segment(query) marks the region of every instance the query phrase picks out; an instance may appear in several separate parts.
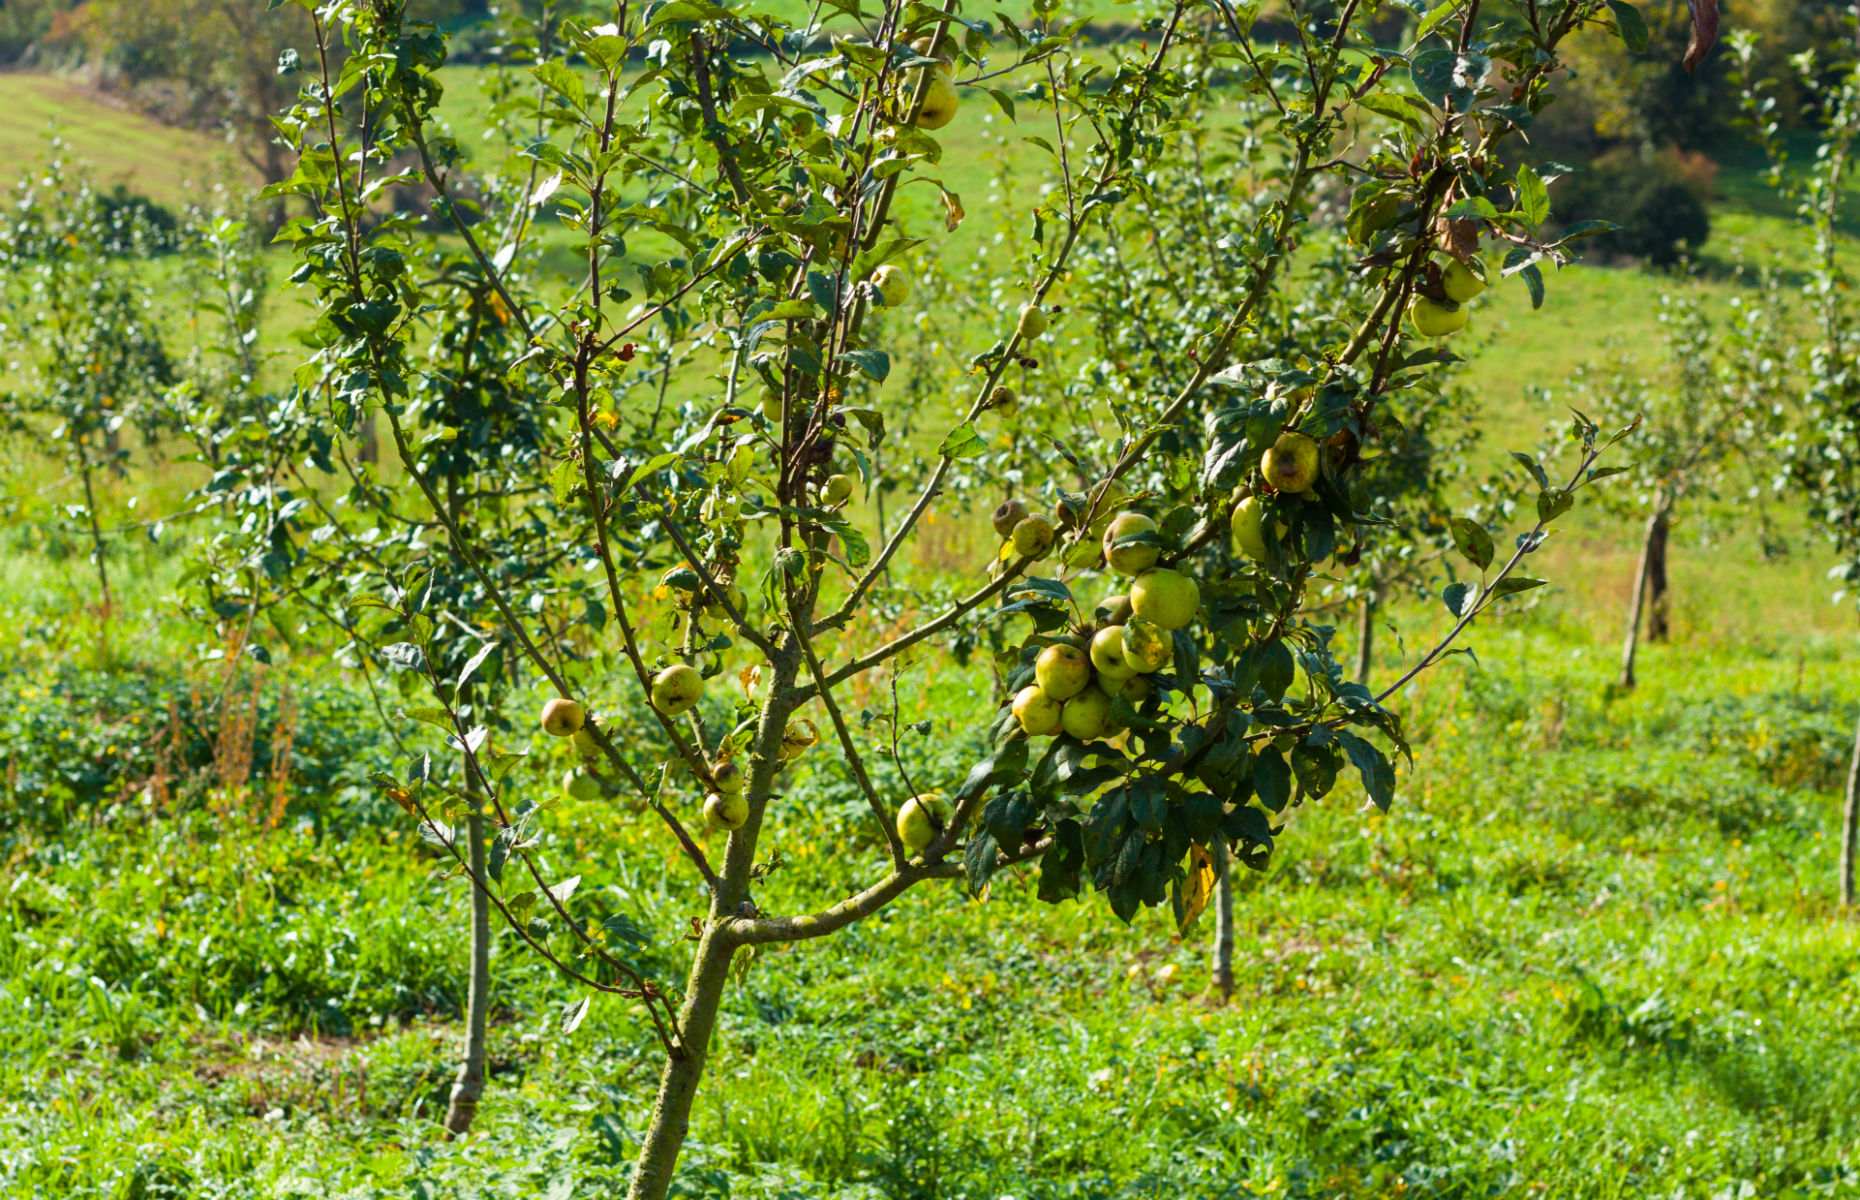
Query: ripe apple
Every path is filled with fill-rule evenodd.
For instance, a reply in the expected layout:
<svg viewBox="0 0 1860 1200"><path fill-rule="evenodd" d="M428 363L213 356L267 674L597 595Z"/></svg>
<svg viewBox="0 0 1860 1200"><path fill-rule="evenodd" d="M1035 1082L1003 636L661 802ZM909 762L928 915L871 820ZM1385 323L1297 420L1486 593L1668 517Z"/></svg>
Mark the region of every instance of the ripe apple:
<svg viewBox="0 0 1860 1200"><path fill-rule="evenodd" d="M1063 732L1083 741L1090 741L1104 736L1110 721L1110 697L1096 685L1088 687L1064 703L1061 716Z"/></svg>
<svg viewBox="0 0 1860 1200"><path fill-rule="evenodd" d="M918 127L928 130L936 130L948 125L955 115L959 104L959 93L948 75L939 70L933 73L916 122Z"/></svg>
<svg viewBox="0 0 1860 1200"><path fill-rule="evenodd" d="M1125 538L1145 534L1155 534L1157 529L1155 522L1143 513L1125 512L1119 514L1108 523L1103 534L1103 547L1106 561L1113 570L1128 577L1138 575L1154 567L1160 552L1158 545L1142 542L1119 546L1115 544Z"/></svg>
<svg viewBox="0 0 1860 1200"><path fill-rule="evenodd" d="M584 724L584 712L580 704L569 699L557 698L548 701L541 711L540 724L545 733L557 737L567 737L581 730Z"/></svg>
<svg viewBox="0 0 1860 1200"><path fill-rule="evenodd" d="M1017 328L1022 339L1029 341L1037 340L1043 336L1049 327L1048 315L1036 305L1030 303L1022 306L1019 316Z"/></svg>
<svg viewBox="0 0 1860 1200"><path fill-rule="evenodd" d="M896 821L897 834L907 850L914 854L924 851L947 826L954 817L954 806L939 792L929 792L910 797L900 809Z"/></svg>
<svg viewBox="0 0 1860 1200"><path fill-rule="evenodd" d="M1185 628L1192 620L1199 606L1199 587L1192 577L1169 568L1156 568L1139 575L1133 582L1130 593L1134 613L1140 619L1152 622L1165 631Z"/></svg>
<svg viewBox="0 0 1860 1200"><path fill-rule="evenodd" d="M1086 654L1076 646L1061 643L1049 646L1042 650L1035 663L1035 677L1041 690L1054 700L1065 702L1082 692L1091 680L1091 663Z"/></svg>
<svg viewBox="0 0 1860 1200"><path fill-rule="evenodd" d="M749 810L748 800L740 794L724 794L713 792L706 797L703 808L704 817L707 825L714 830L737 830L746 822Z"/></svg>
<svg viewBox="0 0 1860 1200"><path fill-rule="evenodd" d="M599 799L603 794L603 789L598 779L586 772L570 769L565 775L563 781L563 791L570 798L583 801L591 801Z"/></svg>
<svg viewBox="0 0 1860 1200"><path fill-rule="evenodd" d="M1112 684L1122 682L1135 675L1136 671L1125 655L1123 647L1123 629L1121 625L1111 625L1100 629L1094 634L1089 652L1092 665L1096 671L1101 682Z"/></svg>
<svg viewBox="0 0 1860 1200"><path fill-rule="evenodd" d="M1045 557L1052 549L1055 539L1055 531L1050 520L1045 515L1033 514L1022 519L1013 528L1010 540L1017 555L1036 560Z"/></svg>
<svg viewBox="0 0 1860 1200"><path fill-rule="evenodd" d="M1174 654L1173 640L1169 633L1146 619L1133 618L1122 626L1122 640L1125 657L1129 665L1140 675L1159 670L1172 661Z"/></svg>
<svg viewBox="0 0 1860 1200"><path fill-rule="evenodd" d="M875 289L882 298L886 307L895 308L903 305L912 293L912 280L902 267L894 264L880 266L873 274L871 281Z"/></svg>
<svg viewBox="0 0 1860 1200"><path fill-rule="evenodd" d="M1410 305L1409 314L1414 331L1424 337L1443 337L1457 332L1466 325L1470 315L1469 307L1462 305L1451 307L1425 296L1416 296Z"/></svg>
<svg viewBox="0 0 1860 1200"><path fill-rule="evenodd" d="M746 776L741 767L732 760L727 759L716 762L711 768L712 783L718 792L732 795L742 792L746 783Z"/></svg>
<svg viewBox="0 0 1860 1200"><path fill-rule="evenodd" d="M1467 265L1456 259L1450 259L1442 272L1442 286L1450 300L1463 305L1475 298L1486 289L1487 283Z"/></svg>
<svg viewBox="0 0 1860 1200"><path fill-rule="evenodd" d="M1005 541L1012 537L1015 526L1029 515L1025 505L1015 499L1008 499L997 506L992 515L991 522L996 533Z"/></svg>
<svg viewBox="0 0 1860 1200"><path fill-rule="evenodd" d="M849 476L842 474L834 474L826 480L822 490L822 498L827 505L836 506L850 499L854 490L854 482Z"/></svg>
<svg viewBox="0 0 1860 1200"><path fill-rule="evenodd" d="M1017 693L1012 703L1012 711L1024 733L1031 737L1048 736L1058 733L1062 726L1062 703L1051 698L1037 685L1028 685Z"/></svg>
<svg viewBox="0 0 1860 1200"><path fill-rule="evenodd" d="M695 707L704 692L704 681L698 671L689 665L680 663L666 668L656 675L651 684L651 703L662 713L672 716L679 715Z"/></svg>
<svg viewBox="0 0 1860 1200"><path fill-rule="evenodd" d="M1281 492L1296 494L1308 491L1317 479L1319 467L1319 449L1315 440L1301 433L1289 431L1281 434L1262 457L1261 470L1265 479Z"/></svg>

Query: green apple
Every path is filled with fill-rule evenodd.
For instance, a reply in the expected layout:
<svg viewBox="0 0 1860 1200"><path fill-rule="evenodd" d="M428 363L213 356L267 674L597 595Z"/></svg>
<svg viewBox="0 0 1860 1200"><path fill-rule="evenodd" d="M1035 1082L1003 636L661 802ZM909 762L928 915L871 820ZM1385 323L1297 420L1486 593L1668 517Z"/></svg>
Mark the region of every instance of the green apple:
<svg viewBox="0 0 1860 1200"><path fill-rule="evenodd" d="M1231 530L1233 542L1237 551L1256 561L1265 561L1268 556L1268 549L1264 534L1264 504L1258 497L1249 495L1235 505L1231 519Z"/></svg>
<svg viewBox="0 0 1860 1200"><path fill-rule="evenodd" d="M581 730L584 724L584 712L581 705L573 700L558 698L548 701L543 707L540 718L541 727L547 734L557 737L567 737Z"/></svg>
<svg viewBox="0 0 1860 1200"><path fill-rule="evenodd" d="M1301 433L1289 431L1280 435L1262 457L1261 470L1264 477L1278 491L1294 494L1307 492L1316 481L1319 469L1319 450L1315 440Z"/></svg>
<svg viewBox="0 0 1860 1200"><path fill-rule="evenodd" d="M1416 296L1410 305L1409 314L1414 331L1422 337L1443 337L1454 333L1466 326L1470 313L1469 307L1463 305L1449 306L1425 296Z"/></svg>
<svg viewBox="0 0 1860 1200"><path fill-rule="evenodd" d="M1133 706L1139 704L1155 692L1154 685L1141 673L1129 679L1122 685L1117 694Z"/></svg>
<svg viewBox="0 0 1860 1200"><path fill-rule="evenodd" d="M913 796L900 808L896 821L897 834L907 850L914 854L920 853L927 848L954 818L954 806L939 792L930 792Z"/></svg>
<svg viewBox="0 0 1860 1200"><path fill-rule="evenodd" d="M932 36L926 35L913 40L910 48L921 58L938 57L937 69L946 74L953 73L954 65L948 58L940 55L933 56L931 50L934 40Z"/></svg>
<svg viewBox="0 0 1860 1200"><path fill-rule="evenodd" d="M571 751L582 759L593 759L601 753L598 743L591 732L584 727L571 735L569 740Z"/></svg>
<svg viewBox="0 0 1860 1200"><path fill-rule="evenodd" d="M1132 616L1133 612L1129 597L1127 593L1108 597L1100 603L1097 610L1106 624L1121 625Z"/></svg>
<svg viewBox="0 0 1860 1200"><path fill-rule="evenodd" d="M1092 665L1096 671L1101 682L1120 683L1137 673L1123 652L1123 626L1111 625L1100 629L1094 634L1089 652Z"/></svg>
<svg viewBox="0 0 1860 1200"><path fill-rule="evenodd" d="M592 801L601 798L604 792L599 780L589 773L572 769L565 773L563 781L563 793L573 799L583 801Z"/></svg>
<svg viewBox="0 0 1860 1200"><path fill-rule="evenodd" d="M746 775L740 766L731 760L725 759L714 763L711 768L711 777L713 785L717 791L726 794L736 794L743 791L746 781Z"/></svg>
<svg viewBox="0 0 1860 1200"><path fill-rule="evenodd" d="M764 387L760 396L760 410L765 419L772 424L778 424L782 421L783 400L782 395L773 388Z"/></svg>
<svg viewBox="0 0 1860 1200"><path fill-rule="evenodd" d="M1487 283L1466 264L1456 259L1450 259L1442 272L1442 285L1448 298L1458 304L1464 305L1486 290Z"/></svg>
<svg viewBox="0 0 1860 1200"><path fill-rule="evenodd" d="M1035 677L1041 690L1054 700L1063 702L1077 695L1088 686L1091 676L1091 661L1079 647L1061 643L1049 646L1042 650L1035 663Z"/></svg>
<svg viewBox="0 0 1860 1200"><path fill-rule="evenodd" d="M654 707L666 715L679 715L695 707L704 692L704 680L695 668L681 663L665 668L654 677L651 687L651 701Z"/></svg>
<svg viewBox="0 0 1860 1200"><path fill-rule="evenodd" d="M1127 663L1140 675L1160 670L1173 660L1174 652L1173 640L1169 633L1147 620L1133 618L1122 626L1122 644Z"/></svg>
<svg viewBox="0 0 1860 1200"><path fill-rule="evenodd" d="M1192 577L1169 568L1156 568L1139 575L1133 582L1130 593L1134 614L1141 620L1152 622L1165 631L1185 628L1192 620L1199 606L1199 588Z"/></svg>
<svg viewBox="0 0 1860 1200"><path fill-rule="evenodd" d="M1019 396L1010 388L1003 385L995 387L990 393L985 408L1004 418L1012 418L1017 414L1019 407Z"/></svg>
<svg viewBox="0 0 1860 1200"><path fill-rule="evenodd" d="M1110 723L1110 698L1099 686L1093 685L1086 688L1065 703L1062 710L1062 727L1064 732L1083 741L1090 741L1104 736Z"/></svg>
<svg viewBox="0 0 1860 1200"><path fill-rule="evenodd" d="M939 70L933 73L915 125L926 130L941 129L952 121L959 105L959 93L948 75Z"/></svg>
<svg viewBox="0 0 1860 1200"><path fill-rule="evenodd" d="M894 264L887 264L878 268L874 273L871 280L874 288L882 298L886 307L895 308L904 304L912 293L912 280L902 267Z"/></svg>
<svg viewBox="0 0 1860 1200"><path fill-rule="evenodd" d="M724 585L723 597L728 599L728 606L714 592L708 599L704 608L705 614L715 620L724 620L728 618L730 606L739 614L745 613L745 597L741 589L732 584Z"/></svg>
<svg viewBox="0 0 1860 1200"><path fill-rule="evenodd" d="M1017 693L1012 704L1012 711L1023 732L1031 737L1049 736L1058 732L1062 726L1062 704L1050 697L1038 685L1028 685Z"/></svg>
<svg viewBox="0 0 1860 1200"><path fill-rule="evenodd" d="M1001 503L994 511L991 518L992 525L997 534L1005 541L1012 537L1015 527L1030 514L1023 503L1016 499L1009 499Z"/></svg>
<svg viewBox="0 0 1860 1200"><path fill-rule="evenodd" d="M746 822L749 810L748 800L740 794L725 794L713 792L706 797L703 808L704 817L707 825L714 830L737 830Z"/></svg>
<svg viewBox="0 0 1860 1200"><path fill-rule="evenodd" d="M1044 557L1051 552L1055 539L1055 530L1050 520L1045 515L1033 514L1024 518L1015 525L1010 538L1015 553L1020 556L1036 560Z"/></svg>
<svg viewBox="0 0 1860 1200"><path fill-rule="evenodd" d="M854 490L854 482L849 476L842 474L834 474L827 479L822 489L822 498L827 505L832 506L840 505L850 499Z"/></svg>
<svg viewBox="0 0 1860 1200"><path fill-rule="evenodd" d="M1147 534L1155 536L1157 529L1155 522L1143 513L1125 512L1117 515L1106 526L1103 535L1103 548L1106 561L1113 570L1123 575L1134 576L1140 574L1154 566L1159 556L1159 546L1151 542L1137 542L1120 546L1116 544L1124 539Z"/></svg>
<svg viewBox="0 0 1860 1200"><path fill-rule="evenodd" d="M1030 303L1022 306L1019 314L1017 330L1023 340L1030 341L1037 340L1043 336L1049 327L1048 315L1036 305Z"/></svg>

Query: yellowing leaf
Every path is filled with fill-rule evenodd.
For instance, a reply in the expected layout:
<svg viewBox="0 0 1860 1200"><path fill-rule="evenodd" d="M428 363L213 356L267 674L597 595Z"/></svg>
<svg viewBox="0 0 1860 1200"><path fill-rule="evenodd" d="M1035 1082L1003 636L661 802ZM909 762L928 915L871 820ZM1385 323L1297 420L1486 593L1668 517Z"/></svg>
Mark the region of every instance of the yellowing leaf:
<svg viewBox="0 0 1860 1200"><path fill-rule="evenodd" d="M1214 859L1201 845L1191 844L1189 872L1182 886L1182 910L1178 926L1179 933L1185 935L1206 908L1213 894L1216 879Z"/></svg>

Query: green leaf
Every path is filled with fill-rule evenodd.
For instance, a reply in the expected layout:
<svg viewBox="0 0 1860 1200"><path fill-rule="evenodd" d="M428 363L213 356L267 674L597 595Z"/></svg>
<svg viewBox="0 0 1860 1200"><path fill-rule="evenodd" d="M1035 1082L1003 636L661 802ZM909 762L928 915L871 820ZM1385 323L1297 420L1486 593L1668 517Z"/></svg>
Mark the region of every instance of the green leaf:
<svg viewBox="0 0 1860 1200"><path fill-rule="evenodd" d="M1495 583L1490 591L1496 597L1503 597L1544 586L1548 581L1538 578L1509 576Z"/></svg>
<svg viewBox="0 0 1860 1200"><path fill-rule="evenodd" d="M980 897L996 869L997 845L993 834L984 830L969 839L964 852L964 865L969 892L972 897Z"/></svg>
<svg viewBox="0 0 1860 1200"><path fill-rule="evenodd" d="M1455 618L1463 618L1471 612L1480 598L1480 589L1475 585L1465 581L1457 581L1448 585L1442 592L1442 601Z"/></svg>
<svg viewBox="0 0 1860 1200"><path fill-rule="evenodd" d="M1541 309L1544 298L1544 284L1540 268L1535 262L1522 269L1519 273L1524 279L1531 296L1533 310Z"/></svg>
<svg viewBox="0 0 1860 1200"><path fill-rule="evenodd" d="M1516 168L1515 187L1517 195L1517 208L1534 227L1542 223L1549 217L1550 209L1547 186L1527 163Z"/></svg>
<svg viewBox="0 0 1860 1200"><path fill-rule="evenodd" d="M1357 770L1369 799L1382 811L1387 811L1393 799L1395 782L1394 771L1386 756L1376 747L1361 737L1346 730L1338 730L1336 734L1337 739L1352 764Z"/></svg>
<svg viewBox="0 0 1860 1200"><path fill-rule="evenodd" d="M1489 534L1476 522L1464 517L1455 516L1450 519L1450 531L1455 546L1464 557L1482 571L1490 566L1494 555L1494 543Z"/></svg>
<svg viewBox="0 0 1860 1200"><path fill-rule="evenodd" d="M959 460L978 457L986 448L985 442L972 423L965 423L948 434L937 450L940 455Z"/></svg>
<svg viewBox="0 0 1860 1200"><path fill-rule="evenodd" d="M449 732L452 730L452 722L448 710L441 706L419 706L401 710L400 715L406 718L431 724Z"/></svg>
<svg viewBox="0 0 1860 1200"><path fill-rule="evenodd" d="M1626 48L1637 54L1648 53L1650 42L1649 33L1642 17L1634 6L1621 0L1608 0L1608 7L1615 17L1617 29Z"/></svg>
<svg viewBox="0 0 1860 1200"><path fill-rule="evenodd" d="M546 87L564 98L577 109L585 113L587 109L586 87L580 77L561 63L550 61L531 68L532 74Z"/></svg>
<svg viewBox="0 0 1860 1200"><path fill-rule="evenodd" d="M572 459L564 459L550 472L550 481L556 504L563 507L567 505L576 485L581 482L581 475Z"/></svg>
<svg viewBox="0 0 1860 1200"><path fill-rule="evenodd" d="M1358 102L1362 107L1390 118L1418 132L1424 129L1419 112L1402 97L1383 93L1372 93Z"/></svg>
<svg viewBox="0 0 1860 1200"><path fill-rule="evenodd" d="M559 1019L559 1031L564 1035L572 1034L585 1019L591 1003L591 996L584 996L564 1007Z"/></svg>
<svg viewBox="0 0 1860 1200"><path fill-rule="evenodd" d="M890 371L890 357L885 351L873 349L847 350L842 355L843 359L851 363L877 382L884 382Z"/></svg>
<svg viewBox="0 0 1860 1200"><path fill-rule="evenodd" d="M1569 491L1558 488L1541 490L1537 502L1537 510L1541 522L1547 524L1570 510L1574 502L1574 497Z"/></svg>
<svg viewBox="0 0 1860 1200"><path fill-rule="evenodd" d="M1283 811L1290 798L1291 790L1291 770L1281 753L1276 748L1268 748L1260 753L1255 760L1253 770L1253 784L1255 793L1263 805L1275 813Z"/></svg>

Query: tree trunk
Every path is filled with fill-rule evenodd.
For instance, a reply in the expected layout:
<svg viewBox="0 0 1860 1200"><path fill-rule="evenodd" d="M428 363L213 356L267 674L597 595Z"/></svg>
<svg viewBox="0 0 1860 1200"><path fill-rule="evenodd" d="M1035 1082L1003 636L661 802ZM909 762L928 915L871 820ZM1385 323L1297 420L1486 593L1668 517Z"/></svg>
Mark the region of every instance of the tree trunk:
<svg viewBox="0 0 1860 1200"><path fill-rule="evenodd" d="M1841 882L1841 901L1844 908L1853 909L1855 901L1855 872L1856 842L1860 837L1860 726L1857 726L1846 789L1843 819L1842 847L1840 864Z"/></svg>
<svg viewBox="0 0 1860 1200"><path fill-rule="evenodd" d="M1377 594L1372 590L1364 595L1360 615L1355 676L1357 682L1367 684L1373 662L1374 620L1377 607Z"/></svg>
<svg viewBox="0 0 1860 1200"><path fill-rule="evenodd" d="M93 544L93 558L100 584L101 598L99 629L98 662L100 666L108 660L109 626L113 608L113 601L105 558L105 545L101 529L93 483L91 465L86 457L80 460L89 528Z"/></svg>
<svg viewBox="0 0 1860 1200"><path fill-rule="evenodd" d="M762 819L780 761L781 741L794 706L789 694L796 675L798 654L790 649L790 657L777 661L750 755L750 814L744 825L729 837L724 864L712 896L711 910L686 985L685 1000L679 1012L676 1052L668 1057L628 1191L629 1200L665 1200L690 1126L690 1116L704 1069L717 1016L736 946L722 932L724 920L743 913Z"/></svg>
<svg viewBox="0 0 1860 1200"><path fill-rule="evenodd" d="M469 1132L485 1088L487 1055L487 1028L490 982L490 906L488 896L480 886L471 887L471 971L467 1008L467 1036L465 1056L450 1095L445 1127L455 1135ZM476 880L485 881L487 871L483 816L474 812L466 820L471 872Z"/></svg>
<svg viewBox="0 0 1860 1200"><path fill-rule="evenodd" d="M370 412L363 416L358 432L357 458L359 462L371 464L379 463L379 448L376 430L376 419L374 413Z"/></svg>
<svg viewBox="0 0 1860 1200"><path fill-rule="evenodd" d="M1666 643L1669 639L1669 624L1667 602L1667 556L1669 517L1667 509L1657 508L1649 527L1647 537L1647 557L1648 614L1647 639L1650 643Z"/></svg>
<svg viewBox="0 0 1860 1200"><path fill-rule="evenodd" d="M1217 838L1213 846L1216 875L1216 930L1212 961L1212 985L1218 991L1223 1005L1229 1001L1234 989L1232 965L1234 935L1233 926L1232 865L1224 840Z"/></svg>
<svg viewBox="0 0 1860 1200"><path fill-rule="evenodd" d="M1648 520L1629 608L1628 627L1623 651L1622 666L1619 684L1624 689L1631 689L1636 685L1635 661L1652 560L1656 535L1664 538L1665 516L1665 505L1656 503L1655 510Z"/></svg>

